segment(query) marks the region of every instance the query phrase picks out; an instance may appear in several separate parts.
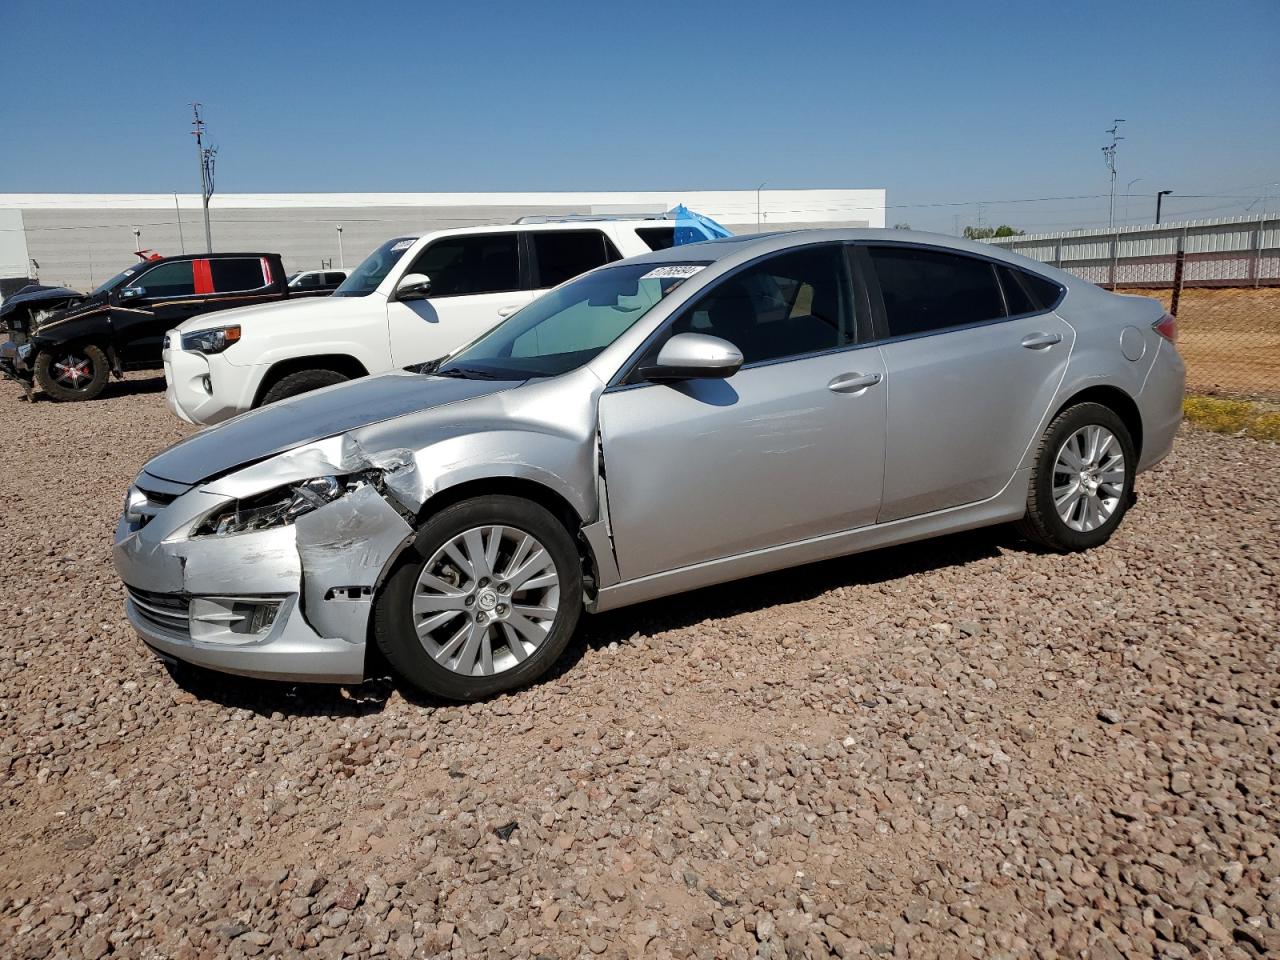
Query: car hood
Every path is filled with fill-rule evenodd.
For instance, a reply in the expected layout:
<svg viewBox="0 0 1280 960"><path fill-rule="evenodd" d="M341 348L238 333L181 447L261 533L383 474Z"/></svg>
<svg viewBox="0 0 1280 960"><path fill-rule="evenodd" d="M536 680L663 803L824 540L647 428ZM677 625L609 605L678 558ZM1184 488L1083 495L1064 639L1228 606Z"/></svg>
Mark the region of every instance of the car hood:
<svg viewBox="0 0 1280 960"><path fill-rule="evenodd" d="M276 322L286 312L306 310L314 317L351 315L351 304L364 298L299 297L216 311L216 324L253 322L258 314L269 314L271 322ZM175 329L183 333L210 328L212 314L200 314L181 323Z"/></svg>
<svg viewBox="0 0 1280 960"><path fill-rule="evenodd" d="M499 392L519 385L523 381L500 381L448 378L402 371L360 379L288 399L238 416L173 445L146 464L144 471L153 476L183 484L196 484L301 445L416 412Z"/></svg>

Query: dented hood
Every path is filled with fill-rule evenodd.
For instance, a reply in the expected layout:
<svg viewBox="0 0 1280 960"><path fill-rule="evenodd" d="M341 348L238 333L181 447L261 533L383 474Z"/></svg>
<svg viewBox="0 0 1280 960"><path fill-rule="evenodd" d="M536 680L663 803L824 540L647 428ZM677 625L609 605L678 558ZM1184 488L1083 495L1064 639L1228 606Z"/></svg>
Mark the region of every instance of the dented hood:
<svg viewBox="0 0 1280 960"><path fill-rule="evenodd" d="M435 408L519 386L520 381L500 381L446 378L406 372L397 372L362 379L313 392L246 413L175 444L151 460L143 469L153 476L183 484L196 484L292 448L428 408Z"/></svg>

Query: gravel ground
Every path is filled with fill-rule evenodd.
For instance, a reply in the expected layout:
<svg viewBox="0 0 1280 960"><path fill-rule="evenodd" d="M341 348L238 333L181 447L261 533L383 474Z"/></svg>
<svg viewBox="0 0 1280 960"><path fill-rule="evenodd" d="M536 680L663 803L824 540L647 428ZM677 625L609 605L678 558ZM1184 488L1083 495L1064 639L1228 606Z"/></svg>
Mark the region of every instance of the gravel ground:
<svg viewBox="0 0 1280 960"><path fill-rule="evenodd" d="M1140 481L1141 501L1107 548L1069 558L1033 552L1002 531L969 534L810 567L588 619L560 674L532 689L483 704L457 707L407 698L384 681L359 688L292 687L205 676L173 678L129 632L107 547L125 486L148 456L184 433L150 382L130 381L91 405L22 404L10 384L0 390L4 488L0 755L0 954L6 957L479 956L658 956L1254 957L1280 954L1280 724L1276 642L1280 449L1253 441L1187 431L1170 461Z"/></svg>

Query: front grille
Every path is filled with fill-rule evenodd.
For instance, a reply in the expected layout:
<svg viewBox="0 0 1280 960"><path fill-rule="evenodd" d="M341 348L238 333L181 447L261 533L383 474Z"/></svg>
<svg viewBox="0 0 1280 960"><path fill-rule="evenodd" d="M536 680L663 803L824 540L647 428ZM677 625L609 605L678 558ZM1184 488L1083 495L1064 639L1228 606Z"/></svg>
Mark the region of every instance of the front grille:
<svg viewBox="0 0 1280 960"><path fill-rule="evenodd" d="M152 520L162 509L170 504L177 498L177 494L145 488L139 484L135 484L135 490L142 495L142 500L134 500L131 496L131 501L128 509L132 516L137 518L135 529L140 529Z"/></svg>
<svg viewBox="0 0 1280 960"><path fill-rule="evenodd" d="M128 594L140 618L149 624L171 633L190 636L189 598L183 595L153 592L127 587Z"/></svg>

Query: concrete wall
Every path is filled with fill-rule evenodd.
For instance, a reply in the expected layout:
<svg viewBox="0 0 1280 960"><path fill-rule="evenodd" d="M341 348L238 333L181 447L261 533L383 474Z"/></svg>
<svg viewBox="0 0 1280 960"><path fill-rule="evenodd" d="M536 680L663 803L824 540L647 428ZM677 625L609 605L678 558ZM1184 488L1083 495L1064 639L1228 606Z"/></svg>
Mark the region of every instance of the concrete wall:
<svg viewBox="0 0 1280 960"><path fill-rule="evenodd" d="M289 270L319 267L324 259L353 268L368 252L391 236L476 224L508 223L525 215L659 212L682 202L738 233L757 230L757 193L753 191L693 191L682 193L506 194L395 194L235 195L214 198L211 208L211 230L215 251L280 251ZM88 290L136 260L133 229L139 230L138 245L167 255L205 250L199 197L164 195L0 195L0 238L9 237L40 264L40 280ZM760 230L828 226L884 226L884 190L764 190L758 198ZM15 254L0 257L1 261L15 259L14 270L26 259Z"/></svg>

